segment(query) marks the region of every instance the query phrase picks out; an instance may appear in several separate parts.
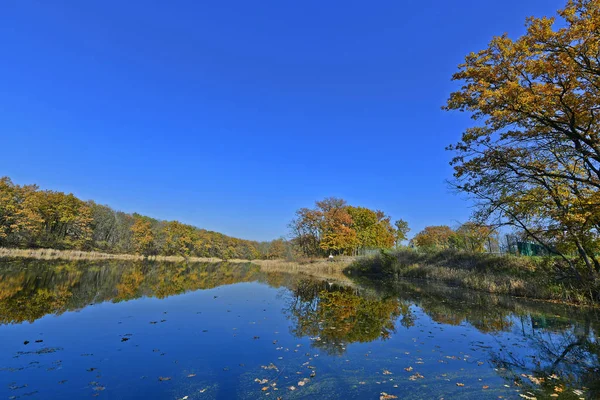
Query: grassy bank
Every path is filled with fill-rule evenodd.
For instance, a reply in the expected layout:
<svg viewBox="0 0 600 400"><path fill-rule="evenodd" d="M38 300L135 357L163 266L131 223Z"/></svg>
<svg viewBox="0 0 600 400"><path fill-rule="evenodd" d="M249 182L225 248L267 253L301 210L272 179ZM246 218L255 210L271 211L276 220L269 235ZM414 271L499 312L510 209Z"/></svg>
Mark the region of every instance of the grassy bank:
<svg viewBox="0 0 600 400"><path fill-rule="evenodd" d="M408 249L391 252L383 252L375 256L359 258L346 269L353 274L368 275L393 279L403 277L433 280L453 285L491 293L512 295L522 297L577 304L598 305L600 300L599 296L600 282L587 280L582 281L564 274L564 270L557 268L555 258L505 256L486 254L477 254L448 250L433 252L419 252Z"/></svg>
<svg viewBox="0 0 600 400"><path fill-rule="evenodd" d="M331 262L321 259L292 261L278 260L253 260L251 264L256 264L260 266L261 270L267 272L276 272L302 274L331 281L353 287L354 283L342 272L356 259L352 258L345 258Z"/></svg>

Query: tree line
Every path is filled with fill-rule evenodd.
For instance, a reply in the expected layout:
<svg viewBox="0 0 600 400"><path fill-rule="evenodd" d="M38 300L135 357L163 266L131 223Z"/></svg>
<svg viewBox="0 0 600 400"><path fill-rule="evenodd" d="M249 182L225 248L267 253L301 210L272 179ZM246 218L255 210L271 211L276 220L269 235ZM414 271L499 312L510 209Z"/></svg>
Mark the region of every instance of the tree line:
<svg viewBox="0 0 600 400"><path fill-rule="evenodd" d="M475 123L465 131L457 144L449 147L456 155L452 162L455 169L455 185L457 189L470 195L476 202L476 220L500 226L510 226L561 259L564 266L575 276L596 279L600 276L600 32L600 0L571 0L558 13L561 23L556 27L556 18L528 18L524 35L514 40L505 35L493 38L487 48L467 56L452 79L462 83L462 87L450 96L444 109L469 112Z"/></svg>
<svg viewBox="0 0 600 400"><path fill-rule="evenodd" d="M177 221L163 221L135 213L128 214L91 201L83 201L71 194L48 190L42 190L36 185L18 185L13 183L9 177L2 177L0 181L0 247L37 248L45 248L99 251L113 253L135 253L148 256L155 255L171 255L235 259L282 258L285 254L284 240L269 242L257 242L230 237L220 233L197 228Z"/></svg>
<svg viewBox="0 0 600 400"><path fill-rule="evenodd" d="M427 226L411 240L411 246L427 250L440 250L451 249L475 253L480 253L492 251L499 246L497 233L493 228L488 225L483 225L470 221L460 225L456 230L446 225L436 226Z"/></svg>

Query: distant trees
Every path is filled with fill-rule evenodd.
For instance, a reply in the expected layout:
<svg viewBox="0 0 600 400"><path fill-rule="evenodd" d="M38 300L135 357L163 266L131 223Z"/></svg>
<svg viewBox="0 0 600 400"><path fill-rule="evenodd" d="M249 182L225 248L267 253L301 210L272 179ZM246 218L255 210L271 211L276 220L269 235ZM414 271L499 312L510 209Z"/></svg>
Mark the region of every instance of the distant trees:
<svg viewBox="0 0 600 400"><path fill-rule="evenodd" d="M600 276L600 115L600 32L600 0L572 0L558 13L562 19L560 28L553 28L555 18L528 18L526 34L515 40L503 36L493 38L486 49L468 55L453 79L463 82L462 88L451 94L445 109L471 112L474 120L480 122L465 131L460 142L449 148L457 153L453 161L457 188L473 197L477 202L476 219L481 222L512 226L543 246L550 252L561 256L578 276L570 254L577 254L590 277Z"/></svg>
<svg viewBox="0 0 600 400"><path fill-rule="evenodd" d="M413 244L419 248L436 249L445 249L450 248L451 239L455 232L448 226L428 226L413 238Z"/></svg>
<svg viewBox="0 0 600 400"><path fill-rule="evenodd" d="M291 258L292 256L290 245L284 238L279 238L281 239L276 239L268 243L267 256L268 259L282 259Z"/></svg>
<svg viewBox="0 0 600 400"><path fill-rule="evenodd" d="M417 247L428 250L435 250L452 249L473 252L486 252L486 245L497 244L496 233L491 227L483 225L479 225L473 222L467 222L454 230L448 226L429 226L425 228L412 239L412 244Z"/></svg>
<svg viewBox="0 0 600 400"><path fill-rule="evenodd" d="M63 249L94 250L116 253L136 253L144 255L172 255L223 258L228 259L236 258L247 259L287 257L289 244L276 241L272 246L268 241L264 252L260 252L261 245L257 242L233 238L222 234L201 229L175 221L162 221L137 214L129 214L117 211L107 206L97 204L92 201L83 201L70 194L39 189L36 185L16 185L7 176L0 179L0 247L39 247Z"/></svg>
<svg viewBox="0 0 600 400"><path fill-rule="evenodd" d="M337 254L355 254L361 249L381 249L390 248L404 240L409 229L407 223L401 220L395 222L394 227L391 223L391 219L381 211L374 211L364 207L356 207L348 205L345 200L331 197L315 202L315 209L302 208L296 212L296 217L290 224L292 242L296 250L304 256L323 256L330 253Z"/></svg>

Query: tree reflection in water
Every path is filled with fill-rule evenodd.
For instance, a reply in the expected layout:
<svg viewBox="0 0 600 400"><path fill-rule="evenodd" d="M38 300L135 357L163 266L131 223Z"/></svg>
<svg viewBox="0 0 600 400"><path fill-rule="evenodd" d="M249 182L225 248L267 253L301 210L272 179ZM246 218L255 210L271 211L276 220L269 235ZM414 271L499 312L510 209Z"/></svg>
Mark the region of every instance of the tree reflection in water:
<svg viewBox="0 0 600 400"><path fill-rule="evenodd" d="M290 332L296 337L311 337L313 346L331 355L342 355L352 343L361 343L415 336L402 331L415 329L417 315L425 315L437 324L471 326L491 339L493 346L473 344L473 349L481 353L510 387L517 384L525 394L529 391L539 398L578 398L582 396L600 399L600 349L599 338L600 314L595 311L467 291L436 284L401 281L393 284L364 280L345 286L294 274L262 272L257 265L228 263L210 264L166 264L113 261L90 262L2 261L0 268L0 325L32 322L46 315L81 309L91 304L107 301L118 302L144 297L162 298L196 290L209 289L228 284L257 281L282 290L285 300L284 312L290 322Z"/></svg>
<svg viewBox="0 0 600 400"><path fill-rule="evenodd" d="M394 297L382 298L373 297L360 293L360 289L352 287L344 287L334 284L306 279L298 282L293 289L285 311L292 321L292 333L298 337L311 337L314 341L314 347L324 350L329 354L343 354L348 344L359 342L370 342L378 339L387 340L396 330L396 321L402 315L401 324L407 327L414 325L413 316L407 304Z"/></svg>

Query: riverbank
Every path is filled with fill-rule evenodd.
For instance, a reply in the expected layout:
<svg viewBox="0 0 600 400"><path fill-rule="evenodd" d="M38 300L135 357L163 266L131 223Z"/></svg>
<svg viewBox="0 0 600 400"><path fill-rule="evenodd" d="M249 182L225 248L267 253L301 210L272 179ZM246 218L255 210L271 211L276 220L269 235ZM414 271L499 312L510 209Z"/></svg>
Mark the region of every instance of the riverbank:
<svg viewBox="0 0 600 400"><path fill-rule="evenodd" d="M127 254L115 254L90 251L68 250L44 249L26 249L0 248L0 259L5 258L26 258L44 260L63 260L67 261L88 260L130 260L134 261L147 259L152 261L175 262L189 261L196 262L219 262L224 260L217 258L208 258L190 257L186 258L181 256L153 256L145 257L141 255Z"/></svg>
<svg viewBox="0 0 600 400"><path fill-rule="evenodd" d="M250 263L260 266L263 271L270 272L300 273L316 277L331 278L341 281L350 282L343 274L343 271L357 259L350 257L342 257L333 262L323 259L308 259L295 261L279 260L254 260L238 259L224 260L217 258L186 257L180 256L155 256L145 257L140 255L124 254L115 254L69 250L43 249L22 249L0 248L0 259L29 259L46 260L83 261L118 260L129 261L147 261L180 263L182 262L217 263L226 261L230 263Z"/></svg>
<svg viewBox="0 0 600 400"><path fill-rule="evenodd" d="M442 282L452 285L495 294L505 294L520 297L572 304L600 306L599 297L600 281L580 280L565 274L563 270L556 267L556 259L536 257L519 257L507 255L477 254L448 250L433 252L420 252L408 249L391 252L383 252L375 256L359 258L348 266L347 272L354 274L373 277L378 279L415 278Z"/></svg>

